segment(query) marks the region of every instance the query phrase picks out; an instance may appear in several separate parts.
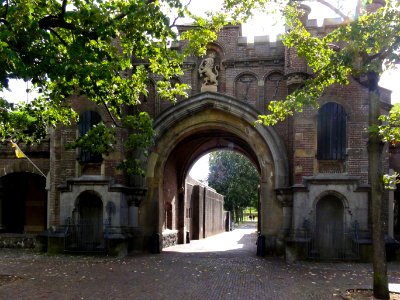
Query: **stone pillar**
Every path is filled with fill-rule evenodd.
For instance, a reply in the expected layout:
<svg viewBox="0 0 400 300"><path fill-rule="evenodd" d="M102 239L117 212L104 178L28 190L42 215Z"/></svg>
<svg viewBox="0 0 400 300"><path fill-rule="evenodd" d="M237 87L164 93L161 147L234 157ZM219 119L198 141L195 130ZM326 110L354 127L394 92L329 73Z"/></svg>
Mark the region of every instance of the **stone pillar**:
<svg viewBox="0 0 400 300"><path fill-rule="evenodd" d="M143 197L144 199L145 194L144 189L143 191L139 191L144 195L137 195L128 200L128 226L131 227L138 227L139 225L139 207L142 200Z"/></svg>
<svg viewBox="0 0 400 300"><path fill-rule="evenodd" d="M259 111L264 112L266 112L267 109L265 108L267 107L265 103L266 99L265 90L265 81L263 80L258 80L257 89L258 87L257 93L258 99L256 103L256 107Z"/></svg>
<svg viewBox="0 0 400 300"><path fill-rule="evenodd" d="M261 222L261 234L265 236L265 241L266 253L277 253L284 249L280 249L283 241L281 241L282 237L281 234L283 222L283 217L282 208L279 204L276 198L276 194L274 190L272 182L273 178L272 173L269 178L261 181L260 195L261 205L261 219L258 220Z"/></svg>
<svg viewBox="0 0 400 300"><path fill-rule="evenodd" d="M131 227L137 227L138 225L138 211L139 211L137 206L132 205L128 207L130 208L129 209L128 213L129 217L128 226Z"/></svg>
<svg viewBox="0 0 400 300"><path fill-rule="evenodd" d="M162 222L159 222L160 217L159 213L163 213L163 207L158 207L163 204L159 203L160 192L160 188L158 179L151 177L147 177L148 183L148 190L144 201L140 204L139 213L139 222L142 232L143 241L142 242L142 247L141 251L145 250L146 252L150 248L151 238L153 234L160 233L162 232Z"/></svg>
<svg viewBox="0 0 400 300"><path fill-rule="evenodd" d="M50 179L51 173L49 172L46 177L46 184L45 188L47 192L46 207L46 229L50 228L50 209L51 211L50 204L51 194Z"/></svg>
<svg viewBox="0 0 400 300"><path fill-rule="evenodd" d="M388 226L387 231L389 236L392 237L394 236L394 190L389 190L388 193ZM389 174L392 175L394 174L394 170L393 169L389 169ZM395 186L391 187L395 189L397 187Z"/></svg>
<svg viewBox="0 0 400 300"><path fill-rule="evenodd" d="M282 236L287 237L290 233L292 229L292 225L293 205L293 197L290 190L288 189L280 189L276 191L277 195L277 197L276 195L278 201L282 207L282 218L283 216L282 225Z"/></svg>

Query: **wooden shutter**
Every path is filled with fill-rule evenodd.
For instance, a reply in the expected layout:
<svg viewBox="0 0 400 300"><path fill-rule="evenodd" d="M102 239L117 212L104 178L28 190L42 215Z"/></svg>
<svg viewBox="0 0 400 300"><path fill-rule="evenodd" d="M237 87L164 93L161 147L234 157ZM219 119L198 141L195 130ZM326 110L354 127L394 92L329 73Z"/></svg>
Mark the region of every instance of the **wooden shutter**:
<svg viewBox="0 0 400 300"><path fill-rule="evenodd" d="M92 127L100 122L101 122L101 118L99 114L97 112L93 111L85 111L84 113L80 115L79 124L79 135L82 136L86 134ZM92 154L88 151L80 150L80 161L83 162L101 162L103 157L99 154Z"/></svg>
<svg viewBox="0 0 400 300"><path fill-rule="evenodd" d="M318 119L318 131L317 158L321 160L344 160L346 152L346 113L343 107L339 104L331 102L322 106L319 112Z"/></svg>

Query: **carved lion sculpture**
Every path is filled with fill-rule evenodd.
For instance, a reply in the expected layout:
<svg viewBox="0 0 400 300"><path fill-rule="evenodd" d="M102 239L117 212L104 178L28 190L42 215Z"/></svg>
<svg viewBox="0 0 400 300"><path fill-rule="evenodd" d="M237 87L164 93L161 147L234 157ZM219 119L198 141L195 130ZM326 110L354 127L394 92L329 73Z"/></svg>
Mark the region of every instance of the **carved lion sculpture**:
<svg viewBox="0 0 400 300"><path fill-rule="evenodd" d="M204 77L204 80L203 85L215 85L215 87L218 83L217 77L218 75L218 71L217 66L214 66L214 61L215 55L216 54L212 53L207 58L203 59L203 60L200 65L199 70L200 77Z"/></svg>

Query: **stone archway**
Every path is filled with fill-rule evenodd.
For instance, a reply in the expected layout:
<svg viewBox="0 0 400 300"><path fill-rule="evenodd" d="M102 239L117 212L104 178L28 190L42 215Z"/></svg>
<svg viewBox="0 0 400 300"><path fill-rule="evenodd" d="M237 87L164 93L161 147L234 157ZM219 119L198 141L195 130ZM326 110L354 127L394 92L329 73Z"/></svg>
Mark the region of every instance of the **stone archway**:
<svg viewBox="0 0 400 300"><path fill-rule="evenodd" d="M272 127L252 126L257 117L257 110L233 98L215 93L202 93L180 103L160 116L155 122L155 127L157 135L156 145L149 158L147 173L148 192L146 201L142 202L140 221L144 229L144 235L149 237L156 233L160 234L163 229L165 214L165 206L175 202L178 204L180 196L183 192L183 184L190 167L197 158L206 153L216 149L228 148L240 152L249 158L259 170L260 176L260 192L261 206L259 218L261 232L266 238L266 247L272 251L276 251L282 236L284 220L282 208L275 194L275 189L288 187L288 162L284 145ZM178 209L177 214L182 212Z"/></svg>

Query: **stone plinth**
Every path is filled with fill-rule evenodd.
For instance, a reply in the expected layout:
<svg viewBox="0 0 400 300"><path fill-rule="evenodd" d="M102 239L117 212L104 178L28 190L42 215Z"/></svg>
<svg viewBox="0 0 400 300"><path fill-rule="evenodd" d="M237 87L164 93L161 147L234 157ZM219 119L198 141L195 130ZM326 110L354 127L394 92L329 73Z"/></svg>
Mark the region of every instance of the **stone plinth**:
<svg viewBox="0 0 400 300"><path fill-rule="evenodd" d="M217 92L217 86L215 85L202 85L201 90L201 92Z"/></svg>

